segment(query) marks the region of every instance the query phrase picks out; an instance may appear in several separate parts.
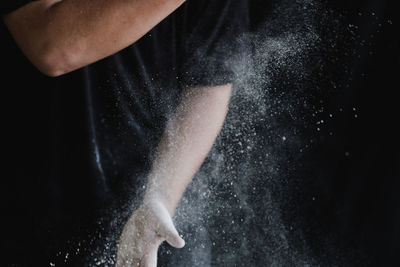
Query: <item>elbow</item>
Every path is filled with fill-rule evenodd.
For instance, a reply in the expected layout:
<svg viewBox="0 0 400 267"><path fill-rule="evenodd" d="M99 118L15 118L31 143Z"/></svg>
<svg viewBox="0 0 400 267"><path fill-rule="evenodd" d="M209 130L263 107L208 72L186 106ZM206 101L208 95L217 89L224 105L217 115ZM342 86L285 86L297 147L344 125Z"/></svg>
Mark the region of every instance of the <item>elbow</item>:
<svg viewBox="0 0 400 267"><path fill-rule="evenodd" d="M51 77L57 77L69 73L75 69L72 63L72 58L68 54L64 53L60 50L54 49L46 49L46 50L38 54L36 58L31 61L39 71L45 75Z"/></svg>
<svg viewBox="0 0 400 267"><path fill-rule="evenodd" d="M55 27L53 22L48 19L48 14L45 13L47 6L43 7L39 2L37 5L31 5L19 11L16 11L4 17L4 22L9 30L17 45L28 60L42 73L47 76L56 77L65 74L74 70L74 63L76 66L76 56L72 57L73 53L66 45L68 43L63 36L60 37L59 30ZM36 18L32 18L34 14ZM35 13L30 15L30 12ZM38 19L39 16L43 19Z"/></svg>
<svg viewBox="0 0 400 267"><path fill-rule="evenodd" d="M56 65L54 65L50 63L41 63L40 66L37 66L38 70L43 74L49 77L58 77L62 75L67 73L69 71L66 71Z"/></svg>
<svg viewBox="0 0 400 267"><path fill-rule="evenodd" d="M37 65L37 69L43 74L49 77L58 77L62 75L67 73L67 71L65 71L57 66L51 64L43 63L39 64L41 65Z"/></svg>

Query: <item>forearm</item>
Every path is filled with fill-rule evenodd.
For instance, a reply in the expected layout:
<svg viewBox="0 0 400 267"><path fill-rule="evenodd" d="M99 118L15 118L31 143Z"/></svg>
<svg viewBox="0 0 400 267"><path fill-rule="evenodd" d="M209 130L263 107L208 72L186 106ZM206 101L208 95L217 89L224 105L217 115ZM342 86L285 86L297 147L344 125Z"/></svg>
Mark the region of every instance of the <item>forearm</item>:
<svg viewBox="0 0 400 267"><path fill-rule="evenodd" d="M169 121L158 148L148 180L147 190L144 198L144 202L156 199L162 201L166 206L172 216L186 188L201 165L209 152L219 133L225 119L228 107L232 85L224 85L224 86L205 88L195 88L187 89L182 101L175 114Z"/></svg>
<svg viewBox="0 0 400 267"><path fill-rule="evenodd" d="M66 0L60 1L54 0L35 1L8 15L4 19L14 38L25 54L39 69L53 76L59 75L82 67L112 54L128 46L136 41L182 4L186 0ZM53 67L56 63L56 68L48 72L47 68Z"/></svg>

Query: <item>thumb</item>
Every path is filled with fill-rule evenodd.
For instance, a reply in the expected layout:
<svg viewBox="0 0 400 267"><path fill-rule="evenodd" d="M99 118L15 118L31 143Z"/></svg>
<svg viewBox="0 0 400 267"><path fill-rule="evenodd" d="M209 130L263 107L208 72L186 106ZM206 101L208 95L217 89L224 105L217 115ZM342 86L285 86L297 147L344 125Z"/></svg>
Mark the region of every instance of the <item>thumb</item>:
<svg viewBox="0 0 400 267"><path fill-rule="evenodd" d="M168 244L176 248L181 248L185 246L185 242L180 236L173 223L171 218L168 218L168 220L165 220L163 225L160 226L158 233L162 237L166 240Z"/></svg>

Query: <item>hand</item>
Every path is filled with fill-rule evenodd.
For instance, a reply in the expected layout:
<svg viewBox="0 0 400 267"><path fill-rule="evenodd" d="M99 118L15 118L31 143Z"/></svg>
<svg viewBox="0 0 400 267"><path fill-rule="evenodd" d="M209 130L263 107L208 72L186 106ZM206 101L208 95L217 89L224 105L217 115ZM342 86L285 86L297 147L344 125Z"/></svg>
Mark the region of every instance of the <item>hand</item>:
<svg viewBox="0 0 400 267"><path fill-rule="evenodd" d="M157 253L159 245L165 240L172 246L177 248L181 248L185 245L185 241L180 237L173 223L171 216L165 206L159 201L153 200L142 204L140 208L135 211L125 225L119 240L116 267L157 267Z"/></svg>

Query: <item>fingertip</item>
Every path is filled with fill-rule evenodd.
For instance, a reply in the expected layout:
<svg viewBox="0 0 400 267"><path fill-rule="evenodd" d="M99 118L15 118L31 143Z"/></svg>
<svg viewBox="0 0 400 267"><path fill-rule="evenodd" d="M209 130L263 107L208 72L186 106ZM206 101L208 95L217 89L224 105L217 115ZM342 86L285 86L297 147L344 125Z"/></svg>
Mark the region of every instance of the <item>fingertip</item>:
<svg viewBox="0 0 400 267"><path fill-rule="evenodd" d="M178 235L175 239L175 246L173 247L178 248L182 248L185 246L185 242L184 239L179 236Z"/></svg>
<svg viewBox="0 0 400 267"><path fill-rule="evenodd" d="M176 247L176 248L180 249L184 247L185 246L185 242L183 241L180 245Z"/></svg>
<svg viewBox="0 0 400 267"><path fill-rule="evenodd" d="M184 239L180 237L179 238L178 244L177 248L183 248L185 245L186 244Z"/></svg>
<svg viewBox="0 0 400 267"><path fill-rule="evenodd" d="M171 245L172 247L179 248L183 248L185 245L185 241L178 235L171 235L166 238L167 243Z"/></svg>

